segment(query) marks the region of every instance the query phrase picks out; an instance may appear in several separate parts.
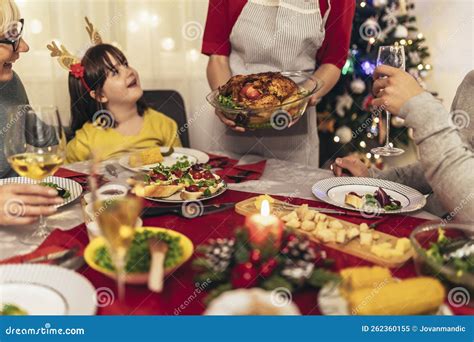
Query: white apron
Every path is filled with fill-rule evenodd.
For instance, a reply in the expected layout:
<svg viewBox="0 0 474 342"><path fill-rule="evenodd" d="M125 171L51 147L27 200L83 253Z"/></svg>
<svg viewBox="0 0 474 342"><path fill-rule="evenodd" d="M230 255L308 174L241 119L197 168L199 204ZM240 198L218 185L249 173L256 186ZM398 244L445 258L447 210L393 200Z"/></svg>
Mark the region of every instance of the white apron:
<svg viewBox="0 0 474 342"><path fill-rule="evenodd" d="M315 57L325 38L325 26L330 10L330 0L327 12L322 18L318 0L249 0L243 9L231 32L230 39L232 50L230 56L230 67L233 75L256 73L270 71L284 71L305 70L312 73L315 69ZM287 129L279 131L270 129L251 131L243 133L234 132L221 125L217 134L219 147L225 150L242 155L249 154L256 154L268 158L282 159L316 167L319 167L319 140L315 107L309 107L305 114L298 123Z"/></svg>

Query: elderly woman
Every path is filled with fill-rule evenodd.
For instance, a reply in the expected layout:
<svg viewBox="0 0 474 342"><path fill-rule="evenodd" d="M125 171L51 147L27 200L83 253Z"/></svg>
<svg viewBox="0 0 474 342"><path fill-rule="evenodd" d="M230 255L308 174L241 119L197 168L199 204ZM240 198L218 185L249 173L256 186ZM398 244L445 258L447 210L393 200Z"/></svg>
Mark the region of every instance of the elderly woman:
<svg viewBox="0 0 474 342"><path fill-rule="evenodd" d="M9 0L0 0L0 128L8 127L7 116L7 111L11 108L28 103L28 99L21 80L13 70L14 63L20 58L20 53L28 52L29 46L21 37L23 23L16 4ZM21 225L33 223L41 215L50 215L57 210L53 205L63 202L58 196L56 190L37 185L24 185L0 185L0 225ZM4 155L4 142L5 134L1 131L0 138L0 178L10 177L15 175L11 169ZM24 205L19 216L10 212L9 207L13 200Z"/></svg>
<svg viewBox="0 0 474 342"><path fill-rule="evenodd" d="M414 140L419 149L420 161L404 167L399 167L382 171L375 169L367 169L363 163L356 158L348 157L336 160L333 170L338 177L345 169L355 176L366 176L386 179L405 184L417 189L425 194L434 193L428 201L433 212L461 222L474 222L474 102L473 98L474 90L474 71L468 73L459 87L452 105L452 113L448 112L439 101L421 88L413 77L403 71L387 66L379 66L375 72L374 94L378 97L374 101L374 106L384 106L392 113L404 119L407 126L414 128Z"/></svg>

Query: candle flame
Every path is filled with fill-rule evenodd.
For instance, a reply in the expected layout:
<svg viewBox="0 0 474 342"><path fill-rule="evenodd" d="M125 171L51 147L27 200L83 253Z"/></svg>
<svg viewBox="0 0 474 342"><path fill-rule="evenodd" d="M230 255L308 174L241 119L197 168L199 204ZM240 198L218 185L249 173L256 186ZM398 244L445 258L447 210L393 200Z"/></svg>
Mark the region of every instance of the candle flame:
<svg viewBox="0 0 474 342"><path fill-rule="evenodd" d="M270 214L270 205L268 200L263 200L261 206L261 215L264 216L269 216Z"/></svg>

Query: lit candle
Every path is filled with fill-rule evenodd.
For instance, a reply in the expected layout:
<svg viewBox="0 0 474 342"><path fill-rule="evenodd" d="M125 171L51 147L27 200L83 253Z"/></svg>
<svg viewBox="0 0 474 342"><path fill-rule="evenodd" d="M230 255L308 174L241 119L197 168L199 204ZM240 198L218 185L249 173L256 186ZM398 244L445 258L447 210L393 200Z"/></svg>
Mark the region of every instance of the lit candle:
<svg viewBox="0 0 474 342"><path fill-rule="evenodd" d="M261 210L260 214L254 214L246 217L245 225L248 229L250 242L257 248L262 248L268 244L273 244L277 248L279 248L283 231L283 223L277 216L270 214L270 205L268 200L264 200L261 206Z"/></svg>

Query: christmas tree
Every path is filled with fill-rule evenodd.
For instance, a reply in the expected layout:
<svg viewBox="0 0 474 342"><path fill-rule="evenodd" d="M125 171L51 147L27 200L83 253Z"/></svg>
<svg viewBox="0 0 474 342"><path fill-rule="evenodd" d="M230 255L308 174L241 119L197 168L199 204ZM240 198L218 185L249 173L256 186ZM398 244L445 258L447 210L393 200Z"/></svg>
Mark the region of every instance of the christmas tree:
<svg viewBox="0 0 474 342"><path fill-rule="evenodd" d="M416 19L413 14L414 4L403 0L357 0L356 10L353 25L349 55L338 83L331 92L324 97L318 105L318 112L319 132L321 139L321 162L355 153L359 154L367 163L381 165L382 160L379 156L370 154L371 148L383 145L386 133L384 112L375 114L376 110L371 106L372 98L372 75L376 65L378 50L379 46L392 45L401 45L405 47L406 61L406 71L418 80L422 87L426 88L423 80L431 69L431 65L426 63L429 53L423 34L416 28ZM403 120L392 115L390 134L390 139L395 146L409 144L411 131L403 126Z"/></svg>

